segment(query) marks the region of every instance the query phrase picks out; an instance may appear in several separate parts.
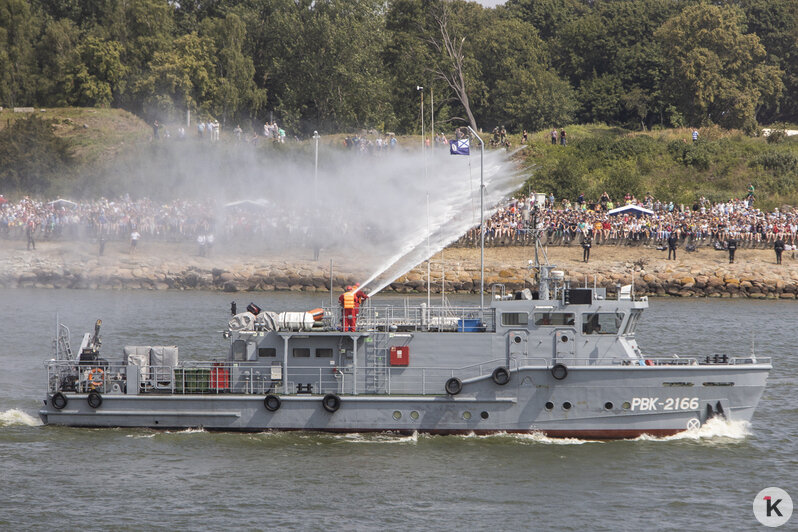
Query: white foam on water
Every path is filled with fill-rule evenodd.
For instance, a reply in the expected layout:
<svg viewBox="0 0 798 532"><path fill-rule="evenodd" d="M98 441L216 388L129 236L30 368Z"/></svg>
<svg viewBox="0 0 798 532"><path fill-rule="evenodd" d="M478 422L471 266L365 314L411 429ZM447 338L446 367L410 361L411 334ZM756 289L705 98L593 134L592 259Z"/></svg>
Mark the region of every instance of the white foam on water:
<svg viewBox="0 0 798 532"><path fill-rule="evenodd" d="M21 410L17 409L11 409L1 412L0 413L0 426L38 426L42 425L41 420L37 419Z"/></svg>
<svg viewBox="0 0 798 532"><path fill-rule="evenodd" d="M156 433L151 433L153 434L129 434L125 436L128 438L132 438L136 439L143 438L151 438L155 437Z"/></svg>
<svg viewBox="0 0 798 532"><path fill-rule="evenodd" d="M506 434L506 437L525 443L529 443L551 445L581 445L589 443L605 443L598 440L588 440L576 438L553 438L547 436L541 432L533 432L526 434Z"/></svg>
<svg viewBox="0 0 798 532"><path fill-rule="evenodd" d="M711 441L742 440L751 435L749 422L741 420L729 420L719 417L715 417L706 422L698 428L686 430L670 436L658 437L645 434L630 441L698 441L707 440Z"/></svg>
<svg viewBox="0 0 798 532"><path fill-rule="evenodd" d="M414 444L418 442L419 438L418 432L414 431L411 435L403 436L397 433L386 432L365 434L361 433L357 433L337 434L332 437L352 443L380 443L395 444L410 443Z"/></svg>
<svg viewBox="0 0 798 532"><path fill-rule="evenodd" d="M191 434L206 433L206 431L202 428L188 428L183 430L177 431L164 431L164 434Z"/></svg>

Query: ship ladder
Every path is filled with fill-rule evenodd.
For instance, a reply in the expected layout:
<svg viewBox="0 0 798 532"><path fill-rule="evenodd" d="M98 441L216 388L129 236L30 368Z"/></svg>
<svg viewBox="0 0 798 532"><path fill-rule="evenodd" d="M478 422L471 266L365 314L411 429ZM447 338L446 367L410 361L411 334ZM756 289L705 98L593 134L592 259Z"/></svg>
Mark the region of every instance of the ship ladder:
<svg viewBox="0 0 798 532"><path fill-rule="evenodd" d="M365 381L366 393L381 394L387 393L387 368L386 363L389 350L387 346L388 338L388 334L374 334L364 342L365 348L365 362L366 364Z"/></svg>

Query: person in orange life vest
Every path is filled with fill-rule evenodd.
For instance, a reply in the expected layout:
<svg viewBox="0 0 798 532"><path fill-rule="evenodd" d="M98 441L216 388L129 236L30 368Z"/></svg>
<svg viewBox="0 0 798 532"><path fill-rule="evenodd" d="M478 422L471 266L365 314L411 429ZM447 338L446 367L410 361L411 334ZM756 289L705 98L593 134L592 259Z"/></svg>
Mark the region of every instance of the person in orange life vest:
<svg viewBox="0 0 798 532"><path fill-rule="evenodd" d="M357 284L353 286L346 286L347 290L339 297L339 301L343 308L343 332L355 331L357 315L361 301L369 297L359 289Z"/></svg>

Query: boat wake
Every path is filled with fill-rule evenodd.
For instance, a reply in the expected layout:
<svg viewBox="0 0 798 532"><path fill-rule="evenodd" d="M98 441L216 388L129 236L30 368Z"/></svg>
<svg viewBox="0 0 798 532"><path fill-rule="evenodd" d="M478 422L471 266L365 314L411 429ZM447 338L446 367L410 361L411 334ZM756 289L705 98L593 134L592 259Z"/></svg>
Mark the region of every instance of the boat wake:
<svg viewBox="0 0 798 532"><path fill-rule="evenodd" d="M335 439L342 440L353 443L372 443L405 444L407 443L414 444L418 443L419 438L419 434L415 432L408 436L404 436L397 433L385 432L381 433L369 433L371 434L355 433L343 434L334 436Z"/></svg>
<svg viewBox="0 0 798 532"><path fill-rule="evenodd" d="M10 409L0 413L0 427L13 426L39 426L43 423L38 419L18 409Z"/></svg>
<svg viewBox="0 0 798 532"><path fill-rule="evenodd" d="M524 433L513 433L499 432L494 434L478 435L472 433L468 435L459 436L462 438L468 438L508 440L524 444L566 445L580 445L588 443L603 443L602 441L573 438L555 438L549 437L540 432Z"/></svg>
<svg viewBox="0 0 798 532"><path fill-rule="evenodd" d="M751 435L749 422L741 420L728 420L717 417L706 422L700 427L696 429L690 429L670 436L660 437L651 436L645 434L628 441L701 441L708 440L722 442L744 440L747 436Z"/></svg>

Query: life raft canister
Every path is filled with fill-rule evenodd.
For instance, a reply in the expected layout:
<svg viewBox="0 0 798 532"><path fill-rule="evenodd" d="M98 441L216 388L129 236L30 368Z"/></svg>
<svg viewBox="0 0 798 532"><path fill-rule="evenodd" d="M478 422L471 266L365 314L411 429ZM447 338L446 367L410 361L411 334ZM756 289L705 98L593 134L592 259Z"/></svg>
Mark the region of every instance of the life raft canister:
<svg viewBox="0 0 798 532"><path fill-rule="evenodd" d="M314 321L320 321L323 319L324 315L324 310L321 308L317 308L309 311L307 312L312 315Z"/></svg>
<svg viewBox="0 0 798 532"><path fill-rule="evenodd" d="M87 378L87 382L88 386L92 389L97 388L102 386L104 381L104 371L100 368L94 368L88 373Z"/></svg>

